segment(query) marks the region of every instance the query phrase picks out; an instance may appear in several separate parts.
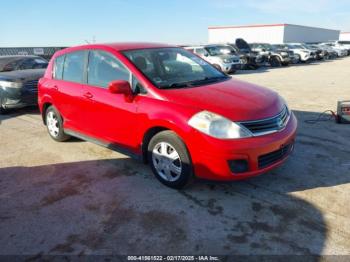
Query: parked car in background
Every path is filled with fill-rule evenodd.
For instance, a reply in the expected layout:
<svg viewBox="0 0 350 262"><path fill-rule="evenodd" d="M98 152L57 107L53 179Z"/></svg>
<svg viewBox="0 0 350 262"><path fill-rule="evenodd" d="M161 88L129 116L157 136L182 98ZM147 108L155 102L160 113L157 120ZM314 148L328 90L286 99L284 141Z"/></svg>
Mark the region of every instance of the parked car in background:
<svg viewBox="0 0 350 262"><path fill-rule="evenodd" d="M327 47L332 49L333 50L337 53L337 57L343 57L348 55L348 51L347 48L346 48L342 46L337 45L334 43L322 43L318 45L321 47Z"/></svg>
<svg viewBox="0 0 350 262"><path fill-rule="evenodd" d="M315 59L318 60L323 60L325 55L325 54L321 48L315 45L303 43L302 45L301 43L301 45L310 50L314 52L315 54Z"/></svg>
<svg viewBox="0 0 350 262"><path fill-rule="evenodd" d="M39 78L43 76L48 63L45 59L35 56L0 56L0 113L4 113L7 109L14 108L19 108L37 104L37 86Z"/></svg>
<svg viewBox="0 0 350 262"><path fill-rule="evenodd" d="M239 38L235 40L235 45L240 52L247 55L251 58L251 60L255 59L255 64L256 62L257 66L263 65L267 60L268 58L259 54L258 52L254 52L249 45L244 39L240 38Z"/></svg>
<svg viewBox="0 0 350 262"><path fill-rule="evenodd" d="M299 59L299 55L294 53L294 51L290 50L286 44L272 44L273 48L277 50L284 51L288 52L292 64L296 64L299 63L300 57Z"/></svg>
<svg viewBox="0 0 350 262"><path fill-rule="evenodd" d="M196 54L211 64L218 69L226 73L233 73L241 68L241 64L240 59L235 52L235 51L231 46L227 45L215 44L199 46L185 47L185 49L189 50Z"/></svg>
<svg viewBox="0 0 350 262"><path fill-rule="evenodd" d="M65 141L72 135L126 153L149 163L157 179L165 185L174 188L182 188L195 176L203 178L226 181L243 179L265 173L282 164L293 150L297 126L297 120L285 101L275 91L233 79L204 60L185 49L168 45L144 43L122 43L118 44L98 44L70 48L57 52L51 60L45 75L39 82L39 106L49 134L55 141Z"/></svg>
<svg viewBox="0 0 350 262"><path fill-rule="evenodd" d="M265 43L250 43L250 45L253 51L257 52L262 55L268 57L268 61L271 66L274 67L286 66L290 64L291 63L291 59L289 51L285 50L277 49L273 46L271 44Z"/></svg>
<svg viewBox="0 0 350 262"><path fill-rule="evenodd" d="M317 44L316 44L311 45L316 47L316 46L320 49L322 50L323 55L324 59L333 59L338 57L337 52L332 48L330 46Z"/></svg>
<svg viewBox="0 0 350 262"><path fill-rule="evenodd" d="M252 52L246 52L239 49L235 44L231 43L227 43L227 45L231 46L235 51L236 55L240 57L240 60L242 65L242 69L248 69L246 70L253 69L257 69L259 66L259 62L260 62L256 54Z"/></svg>
<svg viewBox="0 0 350 262"><path fill-rule="evenodd" d="M290 50L297 54L299 58L299 62L310 62L316 59L316 55L315 52L307 48L300 43L289 43L285 45L289 48L287 49Z"/></svg>
<svg viewBox="0 0 350 262"><path fill-rule="evenodd" d="M349 56L350 54L350 41L340 40L339 41L335 41L334 44L338 47L342 47L346 49L347 49L348 53L347 55Z"/></svg>

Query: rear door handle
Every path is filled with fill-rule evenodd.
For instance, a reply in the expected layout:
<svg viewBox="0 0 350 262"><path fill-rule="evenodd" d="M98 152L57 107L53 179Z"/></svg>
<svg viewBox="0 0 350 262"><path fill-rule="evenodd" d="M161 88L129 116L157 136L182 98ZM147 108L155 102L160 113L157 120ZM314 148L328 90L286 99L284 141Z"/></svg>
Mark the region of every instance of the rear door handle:
<svg viewBox="0 0 350 262"><path fill-rule="evenodd" d="M88 99L92 99L93 97L93 95L89 92L88 92L83 95L83 96Z"/></svg>

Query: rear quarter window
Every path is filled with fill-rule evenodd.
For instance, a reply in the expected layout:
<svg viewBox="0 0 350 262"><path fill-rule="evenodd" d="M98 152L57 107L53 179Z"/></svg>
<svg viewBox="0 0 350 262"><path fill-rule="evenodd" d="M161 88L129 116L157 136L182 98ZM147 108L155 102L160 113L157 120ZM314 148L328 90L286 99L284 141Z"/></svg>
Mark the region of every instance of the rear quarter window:
<svg viewBox="0 0 350 262"><path fill-rule="evenodd" d="M55 79L62 80L63 78L63 68L64 64L65 56L59 56L54 60L54 64L53 77Z"/></svg>

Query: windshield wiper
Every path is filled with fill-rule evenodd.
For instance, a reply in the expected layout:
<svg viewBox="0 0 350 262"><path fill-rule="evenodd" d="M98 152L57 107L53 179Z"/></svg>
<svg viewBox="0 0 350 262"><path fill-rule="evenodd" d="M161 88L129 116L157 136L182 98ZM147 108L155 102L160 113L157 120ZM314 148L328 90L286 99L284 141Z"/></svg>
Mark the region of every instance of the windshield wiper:
<svg viewBox="0 0 350 262"><path fill-rule="evenodd" d="M191 81L192 86L193 85L197 85L207 83L211 83L230 78L229 76L219 76L217 77L205 77L207 78Z"/></svg>
<svg viewBox="0 0 350 262"><path fill-rule="evenodd" d="M189 81L176 83L173 83L169 85L162 86L161 88L167 89L168 88L175 88L190 87L197 86L201 84L212 83L222 80L230 78L229 76L220 76L218 77L206 77L202 79Z"/></svg>

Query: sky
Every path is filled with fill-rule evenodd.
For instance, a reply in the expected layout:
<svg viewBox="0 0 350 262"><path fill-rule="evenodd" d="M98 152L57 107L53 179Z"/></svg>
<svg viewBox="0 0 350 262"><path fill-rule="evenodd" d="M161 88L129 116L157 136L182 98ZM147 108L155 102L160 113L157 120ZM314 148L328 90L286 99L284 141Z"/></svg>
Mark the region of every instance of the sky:
<svg viewBox="0 0 350 262"><path fill-rule="evenodd" d="M207 26L220 25L235 25L281 23L286 23L330 28L345 31L350 31L350 0L193 0L45 0L18 0L14 1L0 0L1 12L0 47L27 46L67 46L78 45L93 41L100 42L140 41L161 42L175 44L198 44L207 42L208 34Z"/></svg>

